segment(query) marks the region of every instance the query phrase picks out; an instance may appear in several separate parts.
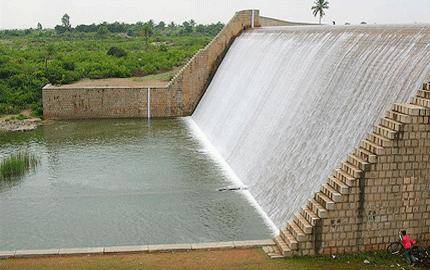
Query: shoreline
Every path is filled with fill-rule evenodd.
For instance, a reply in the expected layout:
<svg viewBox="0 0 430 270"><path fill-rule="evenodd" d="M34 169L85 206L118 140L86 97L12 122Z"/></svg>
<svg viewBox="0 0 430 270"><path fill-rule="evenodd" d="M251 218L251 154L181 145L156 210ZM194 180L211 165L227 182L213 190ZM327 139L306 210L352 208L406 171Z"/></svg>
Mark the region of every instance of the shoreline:
<svg viewBox="0 0 430 270"><path fill-rule="evenodd" d="M8 117L4 117L0 118L0 131L9 132L25 132L35 130L38 126L42 124L42 119L34 117L32 117L25 119L19 119L15 116L6 116Z"/></svg>

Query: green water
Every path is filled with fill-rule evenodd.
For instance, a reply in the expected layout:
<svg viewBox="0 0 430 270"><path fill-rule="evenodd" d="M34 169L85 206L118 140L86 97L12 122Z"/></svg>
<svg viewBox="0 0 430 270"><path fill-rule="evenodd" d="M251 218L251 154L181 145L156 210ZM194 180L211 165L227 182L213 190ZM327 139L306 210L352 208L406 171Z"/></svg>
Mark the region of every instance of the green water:
<svg viewBox="0 0 430 270"><path fill-rule="evenodd" d="M0 133L0 159L19 151L28 151L40 157L40 165L21 179L0 183L0 250L127 245L178 243L261 239L270 238L270 230L241 192L218 192L219 188L232 185L216 165L202 150L200 144L194 139L183 120L102 120L50 123L28 133Z"/></svg>

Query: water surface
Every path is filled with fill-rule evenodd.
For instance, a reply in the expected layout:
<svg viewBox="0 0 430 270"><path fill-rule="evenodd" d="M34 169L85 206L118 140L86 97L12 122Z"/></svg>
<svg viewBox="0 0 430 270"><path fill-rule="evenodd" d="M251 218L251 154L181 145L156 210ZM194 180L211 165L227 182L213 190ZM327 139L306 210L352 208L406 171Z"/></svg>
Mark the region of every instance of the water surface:
<svg viewBox="0 0 430 270"><path fill-rule="evenodd" d="M219 188L231 185L222 172L203 151L182 120L160 120L148 122L144 120L117 120L58 122L49 124L29 133L0 133L0 158L20 150L27 150L36 154L41 158L41 165L33 172L19 180L0 184L0 250L48 248L177 243L260 239L270 238L270 232L257 212L248 202L241 192L218 192Z"/></svg>

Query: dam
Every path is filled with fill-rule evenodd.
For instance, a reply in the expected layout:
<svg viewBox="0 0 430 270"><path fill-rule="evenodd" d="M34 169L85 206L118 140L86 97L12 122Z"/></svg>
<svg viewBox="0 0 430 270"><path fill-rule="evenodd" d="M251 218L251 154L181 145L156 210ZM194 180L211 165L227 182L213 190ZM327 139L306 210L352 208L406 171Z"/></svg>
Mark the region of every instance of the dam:
<svg viewBox="0 0 430 270"><path fill-rule="evenodd" d="M154 89L150 96L148 89L121 89L123 103L112 100L116 89L64 89L50 85L43 89L45 116L51 119L137 117L158 117L176 117L189 116L236 178L242 182L263 211L279 230L275 239L277 246L272 255L284 256L346 253L384 249L389 242L395 241L399 230L405 228L422 243L430 243L430 127L429 123L430 115L430 25L380 26L301 26L288 24L271 26L270 19L261 20L258 11L244 11L237 14L217 37L209 45L190 60L165 88Z"/></svg>

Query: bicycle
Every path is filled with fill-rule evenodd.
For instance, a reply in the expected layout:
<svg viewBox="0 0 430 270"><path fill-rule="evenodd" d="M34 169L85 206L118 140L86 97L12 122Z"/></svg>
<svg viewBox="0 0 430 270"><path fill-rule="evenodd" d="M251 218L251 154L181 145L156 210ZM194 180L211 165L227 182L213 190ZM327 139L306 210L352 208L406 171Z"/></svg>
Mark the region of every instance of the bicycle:
<svg viewBox="0 0 430 270"><path fill-rule="evenodd" d="M430 250L425 248L419 247L415 245L411 248L411 255L417 260L416 263L421 264L427 267L430 267ZM405 250L405 249L402 243L402 235L400 231L399 233L399 240L395 242L390 243L387 248L388 253L392 254L393 255L403 255Z"/></svg>

